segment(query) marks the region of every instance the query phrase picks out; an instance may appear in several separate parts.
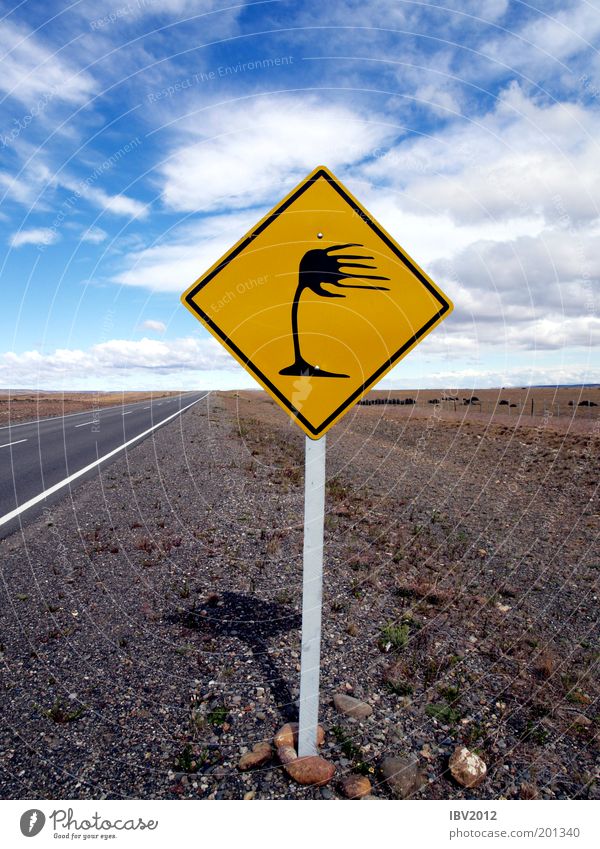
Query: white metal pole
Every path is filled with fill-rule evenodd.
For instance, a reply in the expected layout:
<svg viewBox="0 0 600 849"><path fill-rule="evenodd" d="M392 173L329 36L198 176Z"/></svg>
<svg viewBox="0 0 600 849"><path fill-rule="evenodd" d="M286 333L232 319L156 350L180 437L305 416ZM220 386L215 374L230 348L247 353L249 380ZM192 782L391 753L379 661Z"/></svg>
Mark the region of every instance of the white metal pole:
<svg viewBox="0 0 600 849"><path fill-rule="evenodd" d="M316 441L306 437L305 446L305 505L304 528L302 630L298 751L300 757L315 755L317 751L317 736L319 697L320 655L322 593L326 451L326 436Z"/></svg>

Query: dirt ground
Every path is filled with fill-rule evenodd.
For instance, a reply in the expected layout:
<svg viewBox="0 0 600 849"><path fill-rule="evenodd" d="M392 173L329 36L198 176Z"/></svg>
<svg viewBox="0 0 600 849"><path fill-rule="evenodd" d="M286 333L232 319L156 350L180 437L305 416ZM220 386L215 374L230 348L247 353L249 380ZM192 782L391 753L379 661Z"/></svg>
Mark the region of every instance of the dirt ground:
<svg viewBox="0 0 600 849"><path fill-rule="evenodd" d="M0 391L0 425L23 421L31 421L48 417L65 415L70 413L83 412L106 407L132 403L153 398L169 397L180 393L172 391L156 392L75 392L71 393L15 392Z"/></svg>
<svg viewBox="0 0 600 849"><path fill-rule="evenodd" d="M414 399L416 409L432 407L437 401L438 413L450 419L449 413L457 412L455 419L459 421L477 414L480 421L496 420L510 422L516 419L526 424L529 419L548 418L575 421L597 421L600 417L600 386L584 387L538 387L481 389L421 390L416 391L376 390L366 396L366 402L390 402L396 400ZM571 428L570 422L564 427Z"/></svg>
<svg viewBox="0 0 600 849"><path fill-rule="evenodd" d="M304 436L263 392L212 393L173 424L160 430L16 534L0 542L3 577L0 626L3 665L0 734L0 796L7 798L342 798L341 779L356 771L369 777L376 799L399 796L380 771L387 757L413 765L407 796L442 799L600 799L599 618L598 612L600 420L584 416L516 416L422 404L414 408L386 405L356 407L328 435L320 718L327 735L322 755L336 766L336 777L328 787L303 787L290 780L276 757L258 769L240 772L240 755L296 716L299 684ZM448 773L448 758L460 744L481 756L488 773L477 789L462 788ZM360 721L337 712L331 698L342 691L371 705L372 715Z"/></svg>

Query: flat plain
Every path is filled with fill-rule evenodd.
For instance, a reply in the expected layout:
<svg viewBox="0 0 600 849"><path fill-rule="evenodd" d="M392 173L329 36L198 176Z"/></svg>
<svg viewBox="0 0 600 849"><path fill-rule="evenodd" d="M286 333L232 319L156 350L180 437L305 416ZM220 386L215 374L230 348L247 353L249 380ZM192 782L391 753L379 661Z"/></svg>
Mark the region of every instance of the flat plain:
<svg viewBox="0 0 600 849"><path fill-rule="evenodd" d="M91 392L87 391L75 392L12 391L0 390L0 426L23 421L31 421L47 417L60 416L113 406L130 404L139 401L173 396L181 393L170 391L140 392L131 391L115 392Z"/></svg>
<svg viewBox="0 0 600 849"><path fill-rule="evenodd" d="M441 392L420 393L416 406L382 404L356 407L327 437L328 452L320 719L327 734L322 754L336 765L335 781L323 789L294 785L276 759L249 773L238 770L240 755L296 716L299 682L304 436L263 392L214 393L148 439L0 545L3 578L0 623L3 662L0 737L0 795L6 798L341 798L341 780L352 771L369 776L377 799L398 796L379 770L386 757L413 764L405 793L419 798L600 798L598 469L600 422L596 407L569 407L568 401L597 400L600 390L591 389L458 391L459 402L440 400ZM457 784L448 772L448 757L459 744L479 754L488 767L485 781L471 791ZM372 716L358 721L335 711L333 694L347 693L371 705ZM416 397L416 392L372 393L371 399ZM461 400L478 395L482 409ZM497 406L503 397L520 407Z"/></svg>

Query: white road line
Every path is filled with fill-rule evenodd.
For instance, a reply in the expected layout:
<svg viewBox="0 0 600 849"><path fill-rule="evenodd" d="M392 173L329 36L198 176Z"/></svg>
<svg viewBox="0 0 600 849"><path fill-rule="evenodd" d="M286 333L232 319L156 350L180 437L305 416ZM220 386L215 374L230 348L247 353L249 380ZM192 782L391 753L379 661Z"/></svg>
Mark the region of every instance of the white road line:
<svg viewBox="0 0 600 849"><path fill-rule="evenodd" d="M126 411L128 412L123 412L123 416L127 415L132 413L134 411Z"/></svg>
<svg viewBox="0 0 600 849"><path fill-rule="evenodd" d="M145 410L150 409L150 406L147 406L143 408Z"/></svg>
<svg viewBox="0 0 600 849"><path fill-rule="evenodd" d="M20 440L19 440L0 445L0 448L3 448L18 444L24 442L29 441L26 439L22 439Z"/></svg>
<svg viewBox="0 0 600 849"><path fill-rule="evenodd" d="M74 426L76 428L96 423L93 420L91 421L82 423Z"/></svg>
<svg viewBox="0 0 600 849"><path fill-rule="evenodd" d="M74 416L88 415L92 413L91 409L71 414L66 414L63 416L50 416L35 420L23 422L16 422L9 425L0 426L0 430L41 423L57 419L62 419ZM102 412L115 409L121 408L125 405L114 405L109 407L99 407L98 411ZM193 393L185 393L181 396L175 396L172 400L176 401L177 399ZM130 404L124 406L135 406L143 402L133 402Z"/></svg>
<svg viewBox="0 0 600 849"><path fill-rule="evenodd" d="M148 435L158 428L182 413L199 402L203 398L200 398L177 411L158 423L129 440L83 468L45 490L10 512L0 518L0 525L5 524L25 511L46 498L74 481L101 464L101 463L114 456L140 439Z"/></svg>

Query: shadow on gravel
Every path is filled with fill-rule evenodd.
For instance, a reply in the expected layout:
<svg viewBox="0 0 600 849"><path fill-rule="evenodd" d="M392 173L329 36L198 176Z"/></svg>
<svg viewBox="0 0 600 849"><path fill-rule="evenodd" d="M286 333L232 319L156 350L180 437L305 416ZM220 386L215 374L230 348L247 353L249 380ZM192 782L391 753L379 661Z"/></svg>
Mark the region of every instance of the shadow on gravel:
<svg viewBox="0 0 600 849"><path fill-rule="evenodd" d="M275 636L301 627L301 615L287 607L250 596L231 592L225 592L219 595L218 600L205 606L207 612L205 616L195 610L189 611L184 616L186 626L196 629L213 637L235 637L248 645L258 663L265 681L269 686L276 705L282 717L287 722L298 720L298 710L293 701L289 687L268 652L268 640Z"/></svg>

